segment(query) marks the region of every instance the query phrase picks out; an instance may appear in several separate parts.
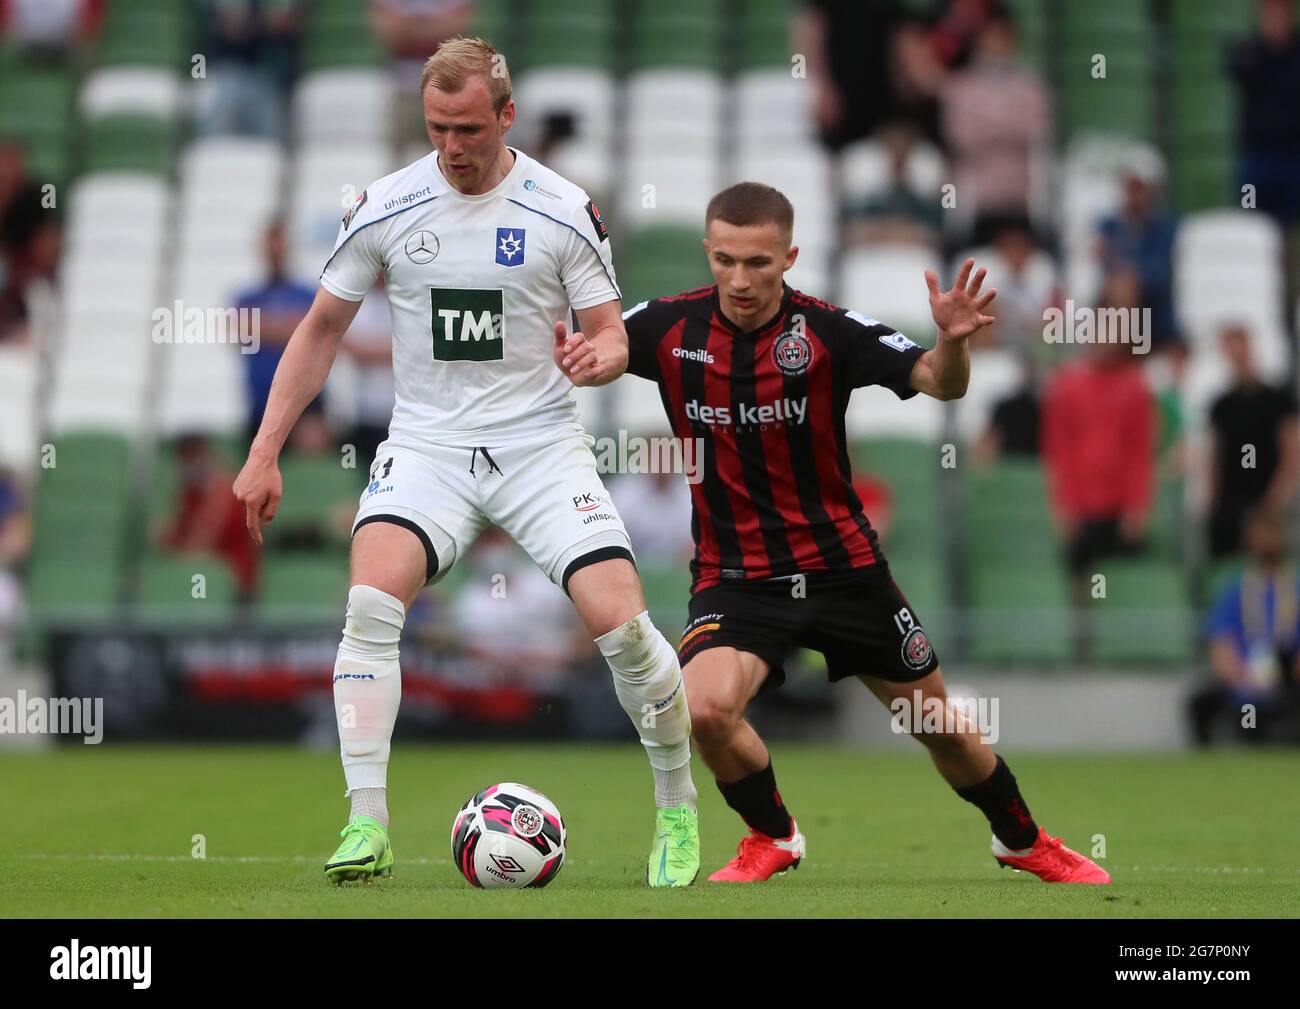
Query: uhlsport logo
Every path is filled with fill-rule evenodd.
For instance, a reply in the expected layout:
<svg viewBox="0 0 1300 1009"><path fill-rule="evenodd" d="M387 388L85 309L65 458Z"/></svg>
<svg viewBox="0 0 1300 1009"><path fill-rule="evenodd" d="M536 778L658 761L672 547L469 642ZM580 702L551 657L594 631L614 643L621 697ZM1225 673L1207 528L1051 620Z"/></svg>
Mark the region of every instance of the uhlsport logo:
<svg viewBox="0 0 1300 1009"><path fill-rule="evenodd" d="M431 293L433 357L438 361L499 361L504 359L505 317L503 305L503 292L499 289L456 289L432 288Z"/></svg>

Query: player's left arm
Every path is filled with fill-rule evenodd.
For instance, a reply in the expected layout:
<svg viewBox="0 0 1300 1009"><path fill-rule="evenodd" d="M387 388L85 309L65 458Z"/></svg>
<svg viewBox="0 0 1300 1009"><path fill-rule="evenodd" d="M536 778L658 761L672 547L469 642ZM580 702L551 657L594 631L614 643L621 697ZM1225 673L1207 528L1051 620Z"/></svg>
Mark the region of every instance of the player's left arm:
<svg viewBox="0 0 1300 1009"><path fill-rule="evenodd" d="M919 357L910 373L910 385L915 390L941 400L957 399L964 395L968 387L970 372L969 336L996 320L983 312L996 296L996 288L980 293L987 271L982 267L971 277L974 259L967 259L963 264L953 288L946 292L940 290L937 277L932 271L925 271L931 313L939 332L936 346Z"/></svg>
<svg viewBox="0 0 1300 1009"><path fill-rule="evenodd" d="M623 320L620 300L615 300L575 311L579 329L570 335L564 321L555 322L555 358L557 365L575 386L600 386L615 380L626 371L629 358L628 339Z"/></svg>

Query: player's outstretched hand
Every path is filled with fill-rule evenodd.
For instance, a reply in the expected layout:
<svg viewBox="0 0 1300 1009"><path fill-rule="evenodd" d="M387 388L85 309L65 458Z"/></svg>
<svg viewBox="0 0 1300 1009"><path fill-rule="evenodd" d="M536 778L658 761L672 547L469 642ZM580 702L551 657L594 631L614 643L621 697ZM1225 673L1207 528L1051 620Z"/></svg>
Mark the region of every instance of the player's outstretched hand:
<svg viewBox="0 0 1300 1009"><path fill-rule="evenodd" d="M260 546L263 542L261 526L273 520L283 493L282 477L275 461L256 458L251 454L233 484L233 492L245 509L247 528L253 541Z"/></svg>
<svg viewBox="0 0 1300 1009"><path fill-rule="evenodd" d="M975 261L969 257L963 264L953 288L945 293L940 290L937 278L933 271L925 270L925 276L932 316L941 333L952 338L965 338L995 321L994 317L982 313L996 296L996 288L991 289L981 296L980 290L987 271L982 267L970 278Z"/></svg>
<svg viewBox="0 0 1300 1009"><path fill-rule="evenodd" d="M566 323L562 321L556 321L554 331L555 335L554 358L557 366L575 386L592 386L606 376L608 365L602 359L597 349L580 331L569 334Z"/></svg>

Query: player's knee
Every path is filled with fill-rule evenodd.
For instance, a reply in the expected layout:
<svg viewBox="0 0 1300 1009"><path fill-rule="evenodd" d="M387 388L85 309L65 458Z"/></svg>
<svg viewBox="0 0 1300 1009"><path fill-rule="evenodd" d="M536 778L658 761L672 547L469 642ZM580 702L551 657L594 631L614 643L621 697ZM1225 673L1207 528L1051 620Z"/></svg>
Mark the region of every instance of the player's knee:
<svg viewBox="0 0 1300 1009"><path fill-rule="evenodd" d="M739 725L743 717L743 709L714 696L702 696L697 699L688 691L688 706L691 720L692 734L703 743L722 742L730 738Z"/></svg>
<svg viewBox="0 0 1300 1009"><path fill-rule="evenodd" d="M933 753L942 756L956 756L979 744L979 735L972 725L960 720L952 721L944 720L941 724L926 727L923 731L913 733L913 737Z"/></svg>
<svg viewBox="0 0 1300 1009"><path fill-rule="evenodd" d="M344 647L374 657L396 655L405 616L405 605L395 596L371 585L357 584L350 587L343 637Z"/></svg>

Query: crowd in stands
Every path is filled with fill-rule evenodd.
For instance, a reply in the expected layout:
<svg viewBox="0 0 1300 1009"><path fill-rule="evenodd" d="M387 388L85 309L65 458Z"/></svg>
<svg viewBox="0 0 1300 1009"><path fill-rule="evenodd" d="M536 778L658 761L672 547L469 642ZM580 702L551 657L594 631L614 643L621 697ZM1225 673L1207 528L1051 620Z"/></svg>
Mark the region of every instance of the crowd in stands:
<svg viewBox="0 0 1300 1009"><path fill-rule="evenodd" d="M846 157L865 141L878 146L886 164L880 184L867 193L844 190L837 245L842 249L920 246L949 261L974 249L998 286L997 323L976 340L974 369L985 351L1011 355L1018 378L992 405L981 431L961 431L982 466L1009 459L1038 460L1079 606L1091 572L1108 557L1139 557L1149 549L1161 480L1205 480L1203 533L1194 552L1231 573L1206 588L1211 663L1218 685L1196 701L1198 732L1205 737L1225 698L1297 679L1293 551L1288 542L1300 481L1300 424L1294 392L1296 295L1300 261L1300 37L1293 0L1257 0L1255 28L1222 51L1222 73L1237 90L1237 177L1282 231L1281 262L1290 350L1288 382L1260 370L1249 325L1223 324L1216 349L1230 378L1204 409L1208 451L1192 451L1183 393L1194 352L1175 277L1182 221L1170 197L1167 164L1139 143L1114 171L1120 198L1087 223L1092 290L1071 289L1066 237L1053 188L1062 140L1058 100L1048 68L1035 69L1017 4L992 1L806 0L791 24L791 51L806 54L810 113L825 149ZM264 229L260 278L229 296L234 307L259 310L259 349L242 355L247 407L242 444L227 445L197 432L170 441L177 480L173 515L152 532L160 549L214 552L226 560L242 597L256 599L260 563L228 492L240 452L258 428L283 347L315 296L314 278L293 269L293 234L278 215ZM197 0L198 41L210 78L191 113L195 137L251 136L293 146L292 105L312 10L308 0ZM24 145L0 133L0 346L36 344L56 302L62 218L27 165ZM345 389L328 388L310 407L287 444L289 457L335 457L348 445L355 451L358 491L386 427L393 399L388 309L381 287L369 294L340 349L355 378ZM394 166L429 149L416 94L422 60L445 38L474 27L472 0L369 0L370 26L391 70ZM689 500L679 475L614 479L610 486L640 554L659 564L680 564L690 554ZM104 4L95 0L9 0L0 3L5 40L40 58L74 65L91 46ZM1149 309L1149 357L1118 341L1059 347L1044 339L1045 311L1066 306L1069 297L1091 311ZM0 474L0 576L0 624L17 607L16 571L27 548L31 491L20 474ZM907 508L906 492L867 470L858 474L859 488L888 551L891 515ZM572 121L551 115L536 138L541 156L568 136ZM337 541L338 529L286 533L281 548ZM498 564L502 545L486 540L473 563ZM562 634L537 646L563 656L569 640ZM1265 676L1261 653L1276 654L1280 676ZM525 591L518 602L526 619L533 595ZM342 394L351 400L341 412L328 400ZM472 606L448 617L465 624Z"/></svg>

